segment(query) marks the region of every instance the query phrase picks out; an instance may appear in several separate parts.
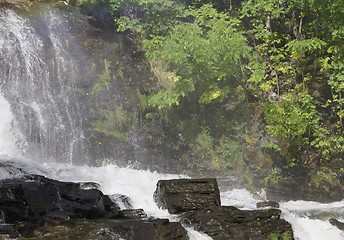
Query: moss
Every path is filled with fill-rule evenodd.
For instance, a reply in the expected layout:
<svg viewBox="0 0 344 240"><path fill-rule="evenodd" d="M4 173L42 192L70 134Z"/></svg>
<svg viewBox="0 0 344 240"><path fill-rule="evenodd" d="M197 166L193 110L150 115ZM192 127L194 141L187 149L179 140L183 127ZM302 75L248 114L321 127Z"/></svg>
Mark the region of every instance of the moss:
<svg viewBox="0 0 344 240"><path fill-rule="evenodd" d="M90 221L77 220L75 221L65 221L61 222L49 223L44 226L40 227L33 232L34 236L26 238L18 238L18 240L39 240L37 239L44 240L78 240L76 239L91 240L96 239L103 240L107 240L114 239L114 235L120 239L120 236L113 232L103 224Z"/></svg>
<svg viewBox="0 0 344 240"><path fill-rule="evenodd" d="M130 113L122 107L121 106L117 106L113 111L105 111L100 115L103 115L103 119L94 121L91 125L92 125L93 130L104 134L108 136L116 137L116 138L120 139L125 142L129 140L128 137L128 129L129 125L131 122Z"/></svg>
<svg viewBox="0 0 344 240"><path fill-rule="evenodd" d="M292 240L293 238L293 233L290 231L285 231L282 235L282 240Z"/></svg>
<svg viewBox="0 0 344 240"><path fill-rule="evenodd" d="M274 232L273 232L269 234L268 237L269 240L278 240L279 238L279 234Z"/></svg>
<svg viewBox="0 0 344 240"><path fill-rule="evenodd" d="M280 240L278 239L285 240L291 240L293 239L293 235L292 232L288 231L286 231L281 234L281 233L272 232L267 235L269 236L267 236L269 240Z"/></svg>

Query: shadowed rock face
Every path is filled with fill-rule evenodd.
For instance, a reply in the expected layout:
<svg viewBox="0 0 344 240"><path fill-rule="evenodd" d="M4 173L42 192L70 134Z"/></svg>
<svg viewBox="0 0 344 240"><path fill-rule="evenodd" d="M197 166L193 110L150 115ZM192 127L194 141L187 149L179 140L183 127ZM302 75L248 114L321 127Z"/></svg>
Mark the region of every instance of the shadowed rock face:
<svg viewBox="0 0 344 240"><path fill-rule="evenodd" d="M86 183L61 182L38 175L26 175L25 177L14 179L6 179L0 181L0 239L3 239L1 235L12 237L37 237L41 239L113 239L144 240L158 239L165 240L184 240L188 239L186 231L179 222L171 222L167 219L148 219L143 209L125 209L121 211L118 205L112 201L109 197L97 189L92 189L98 184Z"/></svg>
<svg viewBox="0 0 344 240"><path fill-rule="evenodd" d="M253 239L257 240L276 239L284 239L289 240L294 239L291 226L287 221L280 219L281 211L277 209L260 210L246 211L240 210L234 207L226 206L215 206L199 210L191 211L184 213L181 217L182 223L194 226L196 230L204 232L210 236L215 240L225 239L228 240L242 240ZM276 238L272 238L273 235Z"/></svg>
<svg viewBox="0 0 344 240"><path fill-rule="evenodd" d="M37 175L32 175L21 179L8 179L0 181L0 212L5 223L15 223L19 221L35 221L42 218L53 219L88 218L90 219L103 217L106 215L114 215L118 214L120 210L118 206L110 200L110 198L97 189L93 189L85 190L80 188L80 184L76 183L62 182L50 179Z"/></svg>
<svg viewBox="0 0 344 240"><path fill-rule="evenodd" d="M272 209L249 211L240 210L234 207L226 206L220 206L220 195L216 179L183 179L161 180L157 183L157 188L154 194L155 200L160 207L167 209L171 213L182 213L181 218L181 222L187 225L190 225L199 231L204 232L214 239L222 240L242 240L253 239L257 240L276 239L283 239L288 240L293 239L293 232L290 224L284 220L280 219L281 211L277 209Z"/></svg>
<svg viewBox="0 0 344 240"><path fill-rule="evenodd" d="M154 198L158 206L164 209L168 209L169 213L179 213L191 210L200 209L211 206L217 206L221 205L220 198L220 194L217 183L216 179L210 178L206 179L184 179L164 180L160 180L157 184L157 188L154 194Z"/></svg>
<svg viewBox="0 0 344 240"><path fill-rule="evenodd" d="M122 239L131 240L187 240L188 238L185 230L180 223L174 222L170 222L166 219L140 220L121 220L121 221L105 219L93 220L74 219L67 221L42 222L38 224L33 224L30 229L26 226L24 229L17 225L17 228L23 237L33 237L34 239L57 240L73 239L94 240L118 240ZM0 231L0 240L2 235Z"/></svg>

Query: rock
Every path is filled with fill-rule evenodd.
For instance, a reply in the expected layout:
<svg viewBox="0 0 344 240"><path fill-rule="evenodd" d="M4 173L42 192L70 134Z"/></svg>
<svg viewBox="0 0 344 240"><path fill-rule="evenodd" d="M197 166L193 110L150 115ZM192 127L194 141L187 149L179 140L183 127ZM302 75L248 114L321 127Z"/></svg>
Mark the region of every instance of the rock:
<svg viewBox="0 0 344 240"><path fill-rule="evenodd" d="M118 218L127 219L138 219L147 218L147 215L143 209L127 209L120 211L120 213L113 218L115 218L120 219Z"/></svg>
<svg viewBox="0 0 344 240"><path fill-rule="evenodd" d="M141 221L134 220L117 222L112 224L112 231L120 235L122 238L130 240L150 240L154 239L159 240L184 240L188 239L186 230L182 226L180 223L175 222L171 222L167 219L157 219L153 220Z"/></svg>
<svg viewBox="0 0 344 240"><path fill-rule="evenodd" d="M113 202L114 202L122 209L131 209L132 207L132 203L129 197L121 194L114 194L109 196Z"/></svg>
<svg viewBox="0 0 344 240"><path fill-rule="evenodd" d="M259 201L266 201L265 197L264 197L260 194L256 192L252 194L251 193L252 198Z"/></svg>
<svg viewBox="0 0 344 240"><path fill-rule="evenodd" d="M288 222L280 218L281 211L277 209L270 209L246 211L240 210L234 207L224 206L214 206L199 210L195 210L184 213L181 216L181 222L187 225L193 226L196 230L204 232L215 240L219 239L220 240L226 239L227 240L242 240L253 239L257 240L276 239L293 240L293 234L291 226Z"/></svg>
<svg viewBox="0 0 344 240"><path fill-rule="evenodd" d="M267 200L269 201L258 202L256 203L256 207L259 208L265 208L270 207L275 208L279 208L279 203L275 201L273 201Z"/></svg>
<svg viewBox="0 0 344 240"><path fill-rule="evenodd" d="M91 182L80 182L78 183L80 187L80 188L86 190L93 189L97 189L99 190L101 186L99 183Z"/></svg>
<svg viewBox="0 0 344 240"><path fill-rule="evenodd" d="M332 218L330 219L329 220L329 221L331 224L335 226L339 229L343 231L344 231L344 223L337 220L337 219Z"/></svg>
<svg viewBox="0 0 344 240"><path fill-rule="evenodd" d="M162 180L158 181L156 190L154 193L154 199L158 206L164 209L167 209L169 213L175 214L192 210L205 208L212 206L217 206L221 205L220 198L220 194L216 179L212 178L206 178L204 179L184 179Z"/></svg>
<svg viewBox="0 0 344 240"><path fill-rule="evenodd" d="M99 218L108 215L112 216L118 214L120 210L118 206L107 196L97 189L88 189L90 190L81 189L78 183L65 182L49 179L39 175L31 175L18 179L8 179L0 181L0 211L2 221L6 223L14 223L18 221L32 221L44 218L56 219L83 218Z"/></svg>
<svg viewBox="0 0 344 240"><path fill-rule="evenodd" d="M16 238L20 236L19 232L16 231L14 227L14 224L0 224L0 239L1 239L5 238L5 236L9 238ZM3 235L3 238L2 237Z"/></svg>
<svg viewBox="0 0 344 240"><path fill-rule="evenodd" d="M16 227L23 237L29 237L35 239L51 239L58 240L73 239L94 240L94 239L101 240L118 239L135 240L188 240L187 233L180 223L171 222L167 219L141 220L112 220L106 219L90 220L72 219L68 221L49 221L33 225L22 225Z"/></svg>
<svg viewBox="0 0 344 240"><path fill-rule="evenodd" d="M125 209L121 211L118 205L113 202L109 197L93 187L83 186L88 189L81 189L82 183L62 182L37 175L29 175L18 179L6 179L0 181L0 238L7 238L20 237L38 239L52 239L56 240L63 239L97 239L160 240L185 240L189 238L181 223L171 222L167 219L149 219L143 209ZM171 212L184 212L181 216L181 222L207 234L214 239L239 240L253 239L257 240L274 239L293 240L291 225L284 220L280 218L281 211L277 209L269 209L250 211L243 211L233 207L220 206L219 190L215 179L179 179L159 181L154 195L156 200ZM125 195L115 195L120 199L131 201Z"/></svg>

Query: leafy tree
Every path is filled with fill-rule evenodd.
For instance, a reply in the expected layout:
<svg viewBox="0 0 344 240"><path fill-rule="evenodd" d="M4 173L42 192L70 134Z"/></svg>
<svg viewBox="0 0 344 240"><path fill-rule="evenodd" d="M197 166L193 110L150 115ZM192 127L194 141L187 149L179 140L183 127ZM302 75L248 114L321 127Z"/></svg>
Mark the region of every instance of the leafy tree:
<svg viewBox="0 0 344 240"><path fill-rule="evenodd" d="M220 13L209 5L205 5L198 9L190 9L187 11L190 22L184 22L173 27L170 33L164 36L158 35L151 39L144 41L144 47L147 56L153 65L157 66L162 65L166 67L158 69L158 74L160 81L160 88L156 94L150 100L151 105L162 108L166 108L179 105L182 98L187 98L192 102L197 102L200 104L206 104L216 101L223 101L228 98L230 92L244 92L245 87L242 81L245 76L244 71L245 59L250 53L250 49L243 34L239 30L239 21L231 18L224 13Z"/></svg>
<svg viewBox="0 0 344 240"><path fill-rule="evenodd" d="M344 23L342 18L343 10L343 1L334 0L327 2L315 0L291 1L271 0L267 1L257 0L248 0L243 3L242 14L243 22L248 29L247 36L254 48L256 54L249 64L249 69L252 73L248 81L251 91L256 95L263 106L262 111L268 134L279 139L284 151L281 151L287 162L287 166L293 166L288 159L310 168L319 167L324 164L323 160L334 160L343 155L344 151L338 146L342 143L343 123L343 40L342 36ZM317 154L307 154L309 159L299 159L303 152L312 152Z"/></svg>

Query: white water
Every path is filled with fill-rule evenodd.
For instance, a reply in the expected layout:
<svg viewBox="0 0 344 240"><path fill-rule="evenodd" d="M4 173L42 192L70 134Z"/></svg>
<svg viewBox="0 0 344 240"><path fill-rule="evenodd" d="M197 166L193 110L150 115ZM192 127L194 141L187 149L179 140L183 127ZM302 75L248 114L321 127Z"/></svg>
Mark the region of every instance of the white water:
<svg viewBox="0 0 344 240"><path fill-rule="evenodd" d="M8 103L1 99L0 111L2 121L8 125L3 125L5 129L0 129L1 133L9 129L8 124L15 125L18 132L25 133L21 139L21 145L28 145L19 150L26 150L22 155L44 161L51 160L57 160L65 162L76 163L80 160L85 163L87 159L83 143L84 136L82 128L83 119L80 115L80 107L77 100L78 91L76 82L80 76L80 69L76 65L75 61L70 52L79 52L73 41L73 34L69 32L68 21L52 10L44 11L39 19L33 20L18 15L10 10L0 9L0 87L7 100L11 102L13 114L8 114ZM6 144L11 144L14 140L6 141ZM17 117L12 120L12 115ZM67 48L67 44L71 49Z"/></svg>
<svg viewBox="0 0 344 240"><path fill-rule="evenodd" d="M1 88L0 91L0 155L9 154L13 156L17 155L15 143L15 139L11 131L13 117L10 110L10 106L9 104L4 98L1 93Z"/></svg>

